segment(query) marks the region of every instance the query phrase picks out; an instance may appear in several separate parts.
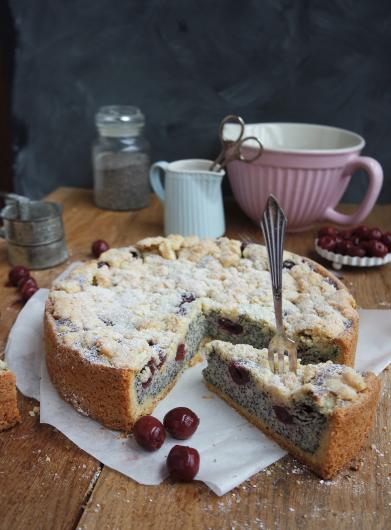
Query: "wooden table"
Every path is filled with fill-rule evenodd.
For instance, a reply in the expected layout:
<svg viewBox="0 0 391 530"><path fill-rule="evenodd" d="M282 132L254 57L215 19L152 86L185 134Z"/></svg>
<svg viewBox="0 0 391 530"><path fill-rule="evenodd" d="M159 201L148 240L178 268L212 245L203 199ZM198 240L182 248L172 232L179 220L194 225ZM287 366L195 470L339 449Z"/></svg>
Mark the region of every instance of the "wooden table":
<svg viewBox="0 0 391 530"><path fill-rule="evenodd" d="M153 529L214 529L341 529L370 530L390 527L391 522L390 373L387 369L381 376L383 384L382 400L376 415L374 428L360 455L363 465L357 469L347 469L331 482L322 481L292 458L287 456L221 498L217 497L200 482L183 485L167 480L158 487L140 485L103 465L78 448L53 427L39 424L39 414L34 414L35 401L19 395L19 404L23 419L20 425L0 435L0 528L5 529ZM150 208L130 213L110 212L94 208L91 191L61 188L48 197L64 204L65 229L71 260L89 258L91 241L100 238L107 240L112 247L130 244L143 237L162 234L162 208L154 197ZM391 308L391 265L379 269L343 270L343 279L361 306L365 308ZM5 243L1 241L0 246L0 347L3 352L9 330L21 307L16 289L5 286L9 266L6 259ZM246 218L233 202L226 205L227 236L235 237L246 235L255 240L260 240L260 230ZM288 236L286 246L290 250L313 257L313 231ZM376 206L367 223L391 230L391 206ZM65 265L33 274L41 287L48 286ZM344 206L345 213L353 210L352 206Z"/></svg>

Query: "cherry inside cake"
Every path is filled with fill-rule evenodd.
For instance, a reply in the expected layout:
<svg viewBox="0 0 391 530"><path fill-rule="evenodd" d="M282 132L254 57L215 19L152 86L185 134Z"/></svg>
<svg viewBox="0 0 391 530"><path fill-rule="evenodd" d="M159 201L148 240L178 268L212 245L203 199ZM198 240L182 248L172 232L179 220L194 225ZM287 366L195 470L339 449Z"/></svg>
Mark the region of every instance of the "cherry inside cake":
<svg viewBox="0 0 391 530"><path fill-rule="evenodd" d="M324 478L330 478L351 459L362 445L372 422L379 393L379 382L375 375L370 373L361 374L349 367L329 362L313 365L298 365L297 375L288 371L282 374L275 374L271 372L268 362L267 349L259 350L247 345L234 345L220 341L211 341L206 348L208 364L203 373L207 386L282 446Z"/></svg>
<svg viewBox="0 0 391 530"><path fill-rule="evenodd" d="M75 268L67 278L54 284L50 292L45 313L46 360L50 377L62 396L80 411L115 429L129 430L138 417L151 412L156 404L173 386L180 373L195 359L201 343L217 338L232 344L247 344L259 347L266 347L275 329L274 314L267 255L264 247L256 244L243 245L238 241L222 238L215 240L200 240L195 237L168 236L144 239L132 247L107 250L97 259ZM291 253L285 253L283 275L283 306L286 331L298 343L298 352L303 364L331 361L353 365L356 345L358 318L353 299L341 282L316 263Z"/></svg>

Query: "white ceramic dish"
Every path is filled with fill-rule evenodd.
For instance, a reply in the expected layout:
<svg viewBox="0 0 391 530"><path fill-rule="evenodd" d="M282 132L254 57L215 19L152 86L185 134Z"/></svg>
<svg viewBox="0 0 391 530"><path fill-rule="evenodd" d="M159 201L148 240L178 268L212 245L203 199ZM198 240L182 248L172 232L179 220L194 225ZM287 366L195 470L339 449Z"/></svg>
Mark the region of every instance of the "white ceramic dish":
<svg viewBox="0 0 391 530"><path fill-rule="evenodd" d="M332 262L332 267L336 270L340 270L344 264L345 265L356 267L371 267L384 265L391 262L391 252L382 258L376 257L354 257L335 253L324 249L318 246L318 238L315 241L315 248L318 254L324 258Z"/></svg>

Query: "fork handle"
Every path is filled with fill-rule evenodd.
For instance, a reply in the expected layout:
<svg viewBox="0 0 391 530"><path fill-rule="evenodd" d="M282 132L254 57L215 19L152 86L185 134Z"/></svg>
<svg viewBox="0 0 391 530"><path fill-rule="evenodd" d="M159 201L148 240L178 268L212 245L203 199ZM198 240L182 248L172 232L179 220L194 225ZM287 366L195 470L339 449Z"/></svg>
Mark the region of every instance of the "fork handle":
<svg viewBox="0 0 391 530"><path fill-rule="evenodd" d="M284 334L282 312L282 279L283 249L287 220L283 211L274 196L270 195L267 201L260 224L264 235L268 254L271 277L273 299L274 303L277 333Z"/></svg>

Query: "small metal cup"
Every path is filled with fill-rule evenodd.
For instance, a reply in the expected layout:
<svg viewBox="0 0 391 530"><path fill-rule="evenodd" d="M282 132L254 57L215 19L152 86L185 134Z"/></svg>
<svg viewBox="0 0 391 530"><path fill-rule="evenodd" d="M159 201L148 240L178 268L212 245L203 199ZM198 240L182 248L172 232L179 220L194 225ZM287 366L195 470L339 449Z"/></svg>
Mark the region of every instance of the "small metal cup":
<svg viewBox="0 0 391 530"><path fill-rule="evenodd" d="M4 225L0 229L0 234L7 242L8 257L11 265L22 265L32 269L43 269L53 267L65 261L68 257L64 235L62 216L62 206L54 202L31 201L24 197L13 194L0 193L5 197L6 204L0 213Z"/></svg>

